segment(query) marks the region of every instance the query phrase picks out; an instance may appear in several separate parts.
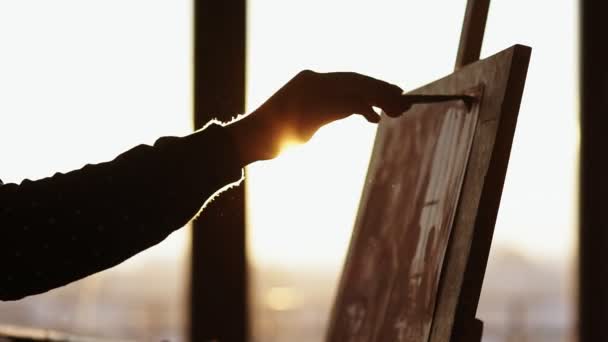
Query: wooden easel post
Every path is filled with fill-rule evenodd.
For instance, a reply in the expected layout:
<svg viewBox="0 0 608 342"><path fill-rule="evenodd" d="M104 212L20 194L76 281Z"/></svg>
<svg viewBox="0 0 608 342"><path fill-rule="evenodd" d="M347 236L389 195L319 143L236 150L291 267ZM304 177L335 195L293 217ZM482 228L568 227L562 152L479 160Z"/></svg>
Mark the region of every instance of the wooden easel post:
<svg viewBox="0 0 608 342"><path fill-rule="evenodd" d="M455 71L469 64L479 60L481 48L483 40L489 7L490 0L468 0L459 44L455 66Z"/></svg>
<svg viewBox="0 0 608 342"><path fill-rule="evenodd" d="M455 66L455 71L469 64L479 60L485 29L490 2L490 0L468 0L462 28ZM452 336L452 342L474 342L481 341L483 330L483 321L472 317L472 320L462 326L458 326L454 328L454 333Z"/></svg>

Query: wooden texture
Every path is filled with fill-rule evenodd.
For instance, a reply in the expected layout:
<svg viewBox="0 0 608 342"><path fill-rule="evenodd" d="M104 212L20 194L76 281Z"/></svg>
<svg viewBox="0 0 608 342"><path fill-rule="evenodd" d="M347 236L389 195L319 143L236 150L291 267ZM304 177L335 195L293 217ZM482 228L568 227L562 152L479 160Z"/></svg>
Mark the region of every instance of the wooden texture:
<svg viewBox="0 0 608 342"><path fill-rule="evenodd" d="M481 333L481 326L473 324L499 202L530 52L528 47L515 46L496 55L465 67L451 75L416 90L411 94L460 94L484 90L481 99L470 111L457 102L414 106L408 114L395 120L384 120L380 125L343 276L339 288L327 337L329 341L370 341L447 342L454 336L461 338ZM452 120L451 129L442 128Z"/></svg>
<svg viewBox="0 0 608 342"><path fill-rule="evenodd" d="M441 103L418 105L401 120L391 120L380 127L374 149L351 250L345 269L342 292L335 309L338 315L331 341L376 341L426 340L430 331L440 271L448 241L478 115L477 104L470 109L460 100Z"/></svg>
<svg viewBox="0 0 608 342"><path fill-rule="evenodd" d="M190 341L246 341L248 334L247 276L244 190L246 186L242 185L225 192L210 204L193 224L192 241L190 331ZM200 128L213 118L226 121L245 111L245 71L246 5L245 0L195 0L195 18L194 119L196 129Z"/></svg>
<svg viewBox="0 0 608 342"><path fill-rule="evenodd" d="M531 52L529 47L517 45L491 57L468 66L448 77L424 88L424 92L443 91L455 91L459 88L466 88L479 84L484 84L484 97L480 107L480 115L457 213L442 273L430 342L449 341L452 334L459 335L458 329L467 329L470 322L474 320L482 285L508 162Z"/></svg>
<svg viewBox="0 0 608 342"><path fill-rule="evenodd" d="M490 0L468 0L463 24L455 66L456 71L464 66L479 60L485 29L490 2Z"/></svg>
<svg viewBox="0 0 608 342"><path fill-rule="evenodd" d="M458 70L463 67L479 60L481 51L490 4L490 0L468 0L462 27L460 40L454 70ZM457 331L452 335L452 342L473 342L482 341L483 322L477 319L470 321L463 321L459 322L460 326L453 329Z"/></svg>

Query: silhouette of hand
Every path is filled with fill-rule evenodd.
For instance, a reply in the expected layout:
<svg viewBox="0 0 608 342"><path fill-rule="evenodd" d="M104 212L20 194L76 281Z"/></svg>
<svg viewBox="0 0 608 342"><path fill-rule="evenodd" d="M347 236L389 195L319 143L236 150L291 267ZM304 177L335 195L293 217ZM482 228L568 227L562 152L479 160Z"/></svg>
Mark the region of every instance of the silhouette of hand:
<svg viewBox="0 0 608 342"><path fill-rule="evenodd" d="M274 158L278 153L282 140L293 139L303 142L307 142L319 128L328 123L345 118L355 113L362 115L370 122L379 123L380 117L371 106L381 107L389 116L398 116L410 107L401 98L402 90L397 86L360 74L347 72L319 73L307 70L299 73L254 112L243 119L228 126L232 128L236 142L245 164L255 161Z"/></svg>

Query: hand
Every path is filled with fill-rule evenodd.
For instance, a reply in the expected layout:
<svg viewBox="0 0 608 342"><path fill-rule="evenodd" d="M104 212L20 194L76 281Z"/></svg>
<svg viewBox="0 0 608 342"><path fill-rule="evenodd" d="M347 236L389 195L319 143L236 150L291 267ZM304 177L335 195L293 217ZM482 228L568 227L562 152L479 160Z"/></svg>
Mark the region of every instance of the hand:
<svg viewBox="0 0 608 342"><path fill-rule="evenodd" d="M254 112L242 119L229 125L245 165L254 161L274 158L278 154L282 141L289 139L307 142L319 128L328 123L345 118L354 113L362 115L370 122L379 123L380 117L371 106L381 107L389 116L398 116L409 108L410 104L405 104L401 98L402 90L397 86L359 74L346 72L330 73L318 73L307 70L299 73Z"/></svg>

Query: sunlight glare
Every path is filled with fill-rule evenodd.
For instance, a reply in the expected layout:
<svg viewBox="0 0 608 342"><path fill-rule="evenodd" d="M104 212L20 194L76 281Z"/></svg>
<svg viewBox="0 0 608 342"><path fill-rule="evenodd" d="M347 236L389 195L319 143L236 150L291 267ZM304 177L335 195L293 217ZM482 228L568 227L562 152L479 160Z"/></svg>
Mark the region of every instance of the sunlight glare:
<svg viewBox="0 0 608 342"><path fill-rule="evenodd" d="M356 211L371 150L372 143L376 127L367 123L361 118L350 118L323 128L305 145L286 142L283 153L277 158L271 161L256 163L250 166L249 175L255 175L254 181L248 183L248 224L255 229L249 231L251 257L254 263L266 264L303 265L324 265L335 263L341 263L354 221L352 214Z"/></svg>
<svg viewBox="0 0 608 342"><path fill-rule="evenodd" d="M294 138L286 138L281 142L280 155L285 155L295 153L302 147L303 144L304 143Z"/></svg>

